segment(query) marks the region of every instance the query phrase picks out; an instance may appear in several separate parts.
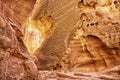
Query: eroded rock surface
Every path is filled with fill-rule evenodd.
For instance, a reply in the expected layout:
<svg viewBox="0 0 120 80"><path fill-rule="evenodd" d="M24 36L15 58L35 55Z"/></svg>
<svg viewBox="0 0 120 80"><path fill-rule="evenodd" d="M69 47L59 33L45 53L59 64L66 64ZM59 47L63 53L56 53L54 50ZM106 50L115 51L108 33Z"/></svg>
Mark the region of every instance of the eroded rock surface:
<svg viewBox="0 0 120 80"><path fill-rule="evenodd" d="M54 2L54 0L50 1L47 6L49 8L46 10L47 14L51 15L54 20L55 20L55 23L49 35L46 37L41 46L35 53L35 54L38 58L38 65L39 69L57 69L61 68L65 70L69 69L69 67L72 67L72 70L79 71L87 72L88 71L100 71L104 69L110 68L120 64L119 61L120 55L119 57L120 46L119 42L120 42L119 30L120 18L119 13L120 15L119 8L120 4L119 1L115 0L104 0L106 1L101 0L97 1L98 0L75 0L69 1L69 0L61 2L61 5L57 5L60 3L59 0ZM70 44L69 40L71 39L74 38L79 41L80 41L74 49L79 49L78 51L76 50L69 50L69 44ZM72 54L68 54L71 53L72 51ZM70 55L71 57L67 56ZM51 4L54 3L56 4ZM73 46L74 48L74 43Z"/></svg>
<svg viewBox="0 0 120 80"><path fill-rule="evenodd" d="M0 15L0 23L1 21L0 28L0 79L3 80L11 80L15 79L15 80L19 79L28 80L33 80L35 78L37 70L37 67L34 62L34 58L31 57L28 52L26 47L24 45L22 40L18 37L17 37L16 33L17 34L13 27L10 23L8 19L9 18L7 18L1 14Z"/></svg>
<svg viewBox="0 0 120 80"><path fill-rule="evenodd" d="M119 8L120 4L118 1L114 0L108 1L110 0L103 1L101 0L97 1L96 5L93 7L90 6L89 1L86 0L86 5L84 1L79 3L80 10L81 8L83 12L81 16L82 23L82 27L77 29L75 33L75 36L72 42L72 39L70 44L71 62L73 71L84 71L82 72L91 71L100 71L108 68L113 67L120 64L119 62L120 60L120 43L119 45L120 39L119 27L120 21ZM94 1L96 0L92 0Z"/></svg>
<svg viewBox="0 0 120 80"><path fill-rule="evenodd" d="M46 80L46 79L50 80L48 79L53 80L119 80L120 79L120 75L118 74L119 72L115 70L118 70L119 68L119 66L112 68L106 71L101 72L97 73L99 72L92 72L88 73L90 72L85 73L81 72L70 72L66 71L68 72L62 71L57 72L59 71L39 71L38 74L40 76L36 77L36 79L41 80Z"/></svg>
<svg viewBox="0 0 120 80"><path fill-rule="evenodd" d="M24 30L27 26L25 25L35 8L34 3L35 5L35 0L29 0L31 1L25 0L0 0L0 80L120 80L120 45L119 26L120 22L119 11L119 1L115 0L49 0L46 6L43 5L41 10L45 10L45 14L40 15L40 13L35 15L37 19L33 20L34 26L39 28L35 28L38 32L37 34L29 35L30 33L27 34L30 38L27 37L26 42L27 40L29 45L31 48L30 42L33 41L32 45L39 43L40 38L35 44L33 39L37 39L39 32L43 29L42 37L45 33L44 41L39 49L33 54L37 57L34 57L29 54L28 50L23 42ZM46 70L57 70L55 71L44 71ZM34 52L34 46L33 49L31 52ZM50 24L52 23L51 18L54 24ZM39 9L41 7L38 7L38 11ZM38 58L38 63L36 58ZM38 2L42 0L38 0ZM35 61L37 64L36 66ZM47 19L46 16L44 16L47 15ZM40 69L40 71L37 70Z"/></svg>
<svg viewBox="0 0 120 80"><path fill-rule="evenodd" d="M23 34L24 36L23 31L24 29L22 25L23 25L25 19L27 18L28 14L32 8L33 7L29 8L29 6L27 4L28 2L27 2L23 0L19 1L11 0L10 1L6 0L0 0L0 80L31 80L35 79L35 78L37 74L37 67L34 62L35 61L33 57L31 57L24 44L22 40ZM23 8L27 9L28 11L23 10ZM25 4L27 5L23 5L23 3L27 3ZM24 11L21 11L22 10Z"/></svg>
<svg viewBox="0 0 120 80"><path fill-rule="evenodd" d="M78 27L80 15L80 11L78 7L78 4L79 0L71 0L73 1L68 0L64 1L65 0L59 1L61 0L50 0L47 7L48 9L46 10L47 14L51 16L53 19L55 23L53 26L53 27L50 31L48 35L43 42L41 46L35 53L36 56L38 57L39 61L38 63L39 69L52 69L50 68L54 69L57 65L60 69L62 65L61 66L62 59L63 61L63 56L66 55L66 51L69 37L75 28ZM60 3L62 4L59 4Z"/></svg>

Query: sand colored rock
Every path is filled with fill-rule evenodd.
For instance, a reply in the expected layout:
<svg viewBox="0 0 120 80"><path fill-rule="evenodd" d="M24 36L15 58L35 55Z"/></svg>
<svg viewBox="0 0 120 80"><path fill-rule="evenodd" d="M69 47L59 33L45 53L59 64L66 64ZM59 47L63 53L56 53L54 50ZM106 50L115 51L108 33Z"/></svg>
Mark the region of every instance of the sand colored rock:
<svg viewBox="0 0 120 80"><path fill-rule="evenodd" d="M54 3L54 0L50 1L47 6L48 8L46 11L47 15L48 14L54 19L55 23L53 27L50 31L50 32L43 42L41 46L35 53L35 54L38 58L38 65L39 69L57 69L61 68L65 70L68 69L69 71L69 67L78 66L78 68L74 71L100 71L120 64L119 61L119 18L120 20L119 11L119 2L115 0L105 0L107 1L99 0L100 1L92 0L84 0L78 1L80 0L68 1L70 0L64 2L63 4L61 1L61 5L58 5L59 1L60 0L56 1L54 5L50 3ZM79 50L72 53L72 57L69 58L69 49L70 39L74 38L74 35L76 39L80 41L80 45L79 42L75 48L75 49L79 48ZM72 58L73 62L70 64L70 60L68 60ZM100 68L96 68L98 69L92 68L95 66ZM82 70L80 66L84 67L82 68ZM101 67L98 65L101 64ZM74 60L74 59L78 59L76 60ZM83 65L86 64L88 65Z"/></svg>
<svg viewBox="0 0 120 80"><path fill-rule="evenodd" d="M29 0L31 1L25 0L0 0L0 80L120 80L120 39L119 32L120 16L119 12L120 0L36 0ZM34 32L29 32L29 26L27 25L32 25L32 31ZM33 55L29 54L32 53ZM42 39L42 44L41 42Z"/></svg>

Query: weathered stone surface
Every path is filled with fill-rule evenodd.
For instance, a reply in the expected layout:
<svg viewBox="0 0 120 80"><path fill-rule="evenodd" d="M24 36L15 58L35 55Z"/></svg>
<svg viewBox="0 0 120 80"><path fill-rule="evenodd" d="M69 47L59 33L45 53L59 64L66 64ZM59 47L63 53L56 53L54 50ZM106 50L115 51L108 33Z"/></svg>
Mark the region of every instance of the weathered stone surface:
<svg viewBox="0 0 120 80"><path fill-rule="evenodd" d="M120 48L119 45L120 42L119 37L120 39L119 32L120 17L119 14L120 14L119 9L120 3L116 0L104 0L106 1L101 0L97 1L98 0L84 0L78 1L80 0L76 0L68 1L70 0L62 1L61 2L60 6L59 4L59 0L55 1L53 0L47 2L47 4L43 4L48 8L44 10L47 10L39 15L38 14L38 18L46 12L48 12L46 14L50 15L54 19L55 23L53 27L48 35L43 42L41 46L35 53L35 54L38 58L38 65L39 69L51 69L52 66L52 69L63 68L61 69L67 70L69 67L78 66L78 67L73 68L77 70L74 71L81 71L85 72L90 71L100 71L107 68L113 67L120 64L119 61L120 56L119 55ZM82 42L79 44L75 44L78 46L74 49L80 48L77 52L77 50L72 52L72 55L70 54L71 57L68 56L67 51L68 50L69 52L69 41L73 36L70 34L74 34L76 38L80 40ZM40 8L35 10L43 11L42 7L38 7ZM70 63L70 59L72 59L71 64ZM40 2L40 0L37 1ZM101 66L98 65L102 64L101 65Z"/></svg>
<svg viewBox="0 0 120 80"><path fill-rule="evenodd" d="M79 71L82 72L80 71L85 72L93 72L102 71L102 70L111 68L120 64L119 60L120 60L119 56L120 57L119 53L120 51L119 49L115 50L117 51L113 53L111 49L106 46L100 39L94 36L87 36L86 38L82 37L81 36L79 40L77 39L73 39L71 40L69 45L70 49L69 54L70 52L69 56L70 54L69 58L70 64L71 67L70 67L72 71L79 72Z"/></svg>
<svg viewBox="0 0 120 80"><path fill-rule="evenodd" d="M119 11L119 1L115 0L57 0L43 0L43 1L40 6L37 7L37 10L35 9L36 7L34 6L35 0L29 0L31 1L25 0L0 0L0 80L120 80L120 45L119 26L120 22ZM39 32L32 36L32 31L28 33L26 29L27 36L32 37L32 38L25 37L28 42L28 47L32 48L31 47L30 43L35 46L39 42L40 38L34 44L34 39L38 39L37 38L40 31L42 36L45 39L41 46L34 54L38 59L38 63L36 57L31 56L28 51L23 42L24 31L25 27L27 30L29 26L27 28L26 23L28 20L28 24L32 24L33 28L32 29L34 33L34 28ZM42 0L37 0L36 5L40 3ZM33 48L34 49L30 52L34 52L37 47ZM55 71L44 71L49 69L50 70L57 70ZM39 71L37 70L37 66L41 70ZM35 12L34 11L38 11L33 15L31 15ZM34 17L35 18L31 18L31 16ZM29 23L29 18L31 20ZM35 61L37 65L36 67Z"/></svg>
<svg viewBox="0 0 120 80"><path fill-rule="evenodd" d="M46 14L45 15L40 18L41 19L33 20L31 19L31 15L26 22L25 27L26 25L25 29L24 42L26 46L28 49L28 51L32 54L30 55L34 54L34 53L40 46L42 42L46 36L49 32L49 30L53 27L54 21L51 16L50 16ZM34 13L34 10L33 11Z"/></svg>
<svg viewBox="0 0 120 80"><path fill-rule="evenodd" d="M4 14L10 21L15 23L17 25L22 26L17 29L21 28L22 30L23 25L27 19L27 17L29 17L34 5L35 1L35 0L28 1L26 0L8 0L10 1L6 0L0 0L0 5L1 3L0 8L0 12Z"/></svg>
<svg viewBox="0 0 120 80"><path fill-rule="evenodd" d="M75 33L75 37L73 37L73 41L71 41L70 46L70 52L71 64L73 71L81 71L85 72L92 71L100 71L106 69L110 69L108 68L113 67L117 65L120 65L119 60L120 62L120 36L119 26L120 22L119 12L120 14L119 9L120 3L117 1L113 0L109 2L108 1L110 0L103 1L102 3L102 0L99 0L95 6L90 8L87 7L91 7L84 4L86 3L79 3L79 6L82 11L83 11L81 17L82 23L81 28L77 29L77 30ZM117 7L114 6L118 5L117 6ZM103 5L104 3L104 7Z"/></svg>
<svg viewBox="0 0 120 80"><path fill-rule="evenodd" d="M66 71L68 72L62 71L58 71L60 72L56 71L39 71L38 74L39 76L35 79L40 80L119 80L120 78L119 68L120 66L118 66L113 68L112 68L106 71L98 72L89 72L85 73L81 72L72 72Z"/></svg>
<svg viewBox="0 0 120 80"><path fill-rule="evenodd" d="M29 8L30 7L27 3L29 3L29 2L24 1L20 0L22 1L9 0L11 1L4 0L0 0L0 80L31 80L35 79L35 78L37 74L37 67L34 62L34 58L30 56L30 55L27 50L27 49L24 44L22 40L23 35L23 31L24 29L22 25L23 25L25 18L26 20L30 10L33 7ZM23 10L23 8L27 9L28 11ZM23 5L23 3L26 3L26 4L27 5Z"/></svg>
<svg viewBox="0 0 120 80"><path fill-rule="evenodd" d="M70 34L71 36L72 31L77 27L78 27L79 22L80 14L79 10L78 5L79 0L71 0L73 1L68 0L64 1L65 0L59 1L61 0L50 0L47 7L48 9L46 10L47 14L51 16L53 19L55 23L53 26L53 27L49 33L50 34L46 37L41 46L35 53L35 54L38 58L39 62L38 63L39 69L49 69L53 68L57 66L60 68L62 66L61 63L62 59L63 61L63 57L66 53L67 46L69 37ZM40 10L41 12L41 8L42 8L41 6ZM41 0L39 0L40 3ZM59 4L60 3L62 4Z"/></svg>

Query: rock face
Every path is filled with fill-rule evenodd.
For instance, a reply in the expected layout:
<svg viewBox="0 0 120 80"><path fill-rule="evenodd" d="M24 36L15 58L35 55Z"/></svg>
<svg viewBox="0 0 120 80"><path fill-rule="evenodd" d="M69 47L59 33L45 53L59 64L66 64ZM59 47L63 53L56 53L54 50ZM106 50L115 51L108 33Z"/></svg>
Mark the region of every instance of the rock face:
<svg viewBox="0 0 120 80"><path fill-rule="evenodd" d="M120 38L119 34L120 16L119 12L120 6L119 0L37 0L37 2L34 0L0 0L0 80L58 80L120 80ZM40 47L41 38L44 40ZM56 70L54 71L44 71L46 70ZM32 51L33 55L29 55ZM34 54L34 52L37 48L37 50ZM29 33L29 29L31 29L30 31Z"/></svg>
<svg viewBox="0 0 120 80"><path fill-rule="evenodd" d="M37 67L34 62L35 60L29 54L26 47L25 46L22 40L23 34L23 29L24 29L22 25L23 25L23 20L28 17L24 17L27 16L31 8L28 7L30 6L24 6L23 3L26 3L27 5L27 2L21 0L20 3L18 0L18 2L14 0L6 1L8 0L0 0L0 32L0 80L31 80L35 79L35 77L37 73ZM20 13L20 10L22 10L23 7L29 11L22 11ZM22 14L24 13L25 15Z"/></svg>
<svg viewBox="0 0 120 80"><path fill-rule="evenodd" d="M72 43L75 43L77 43L72 45L70 42L71 51L70 53L72 54L70 58L71 58L71 63L74 68L72 69L75 71L81 71L85 72L92 71L99 71L103 70L107 68L113 67L120 64L119 62L120 60L120 43L119 45L120 40L119 25L120 25L119 18L120 20L119 9L120 4L119 2L115 0L110 0L112 1L106 0L107 1L100 0L96 2L95 0L91 0L91 2L93 1L97 4L92 7L89 1L85 0L85 3L84 1L79 3L80 10L81 8L82 10L81 19L82 23L81 28L77 29L73 40ZM76 41L74 42L74 38Z"/></svg>
<svg viewBox="0 0 120 80"><path fill-rule="evenodd" d="M79 10L78 5L79 0L71 0L73 1L68 0L64 1L62 0L62 4L60 0L52 0L50 1L49 2L47 7L46 14L47 14L51 16L55 22L55 25L54 23L53 27L49 33L50 34L46 37L41 46L40 49L38 49L35 53L35 54L38 58L39 60L40 58L38 65L40 70L41 69L49 69L53 68L52 69L56 67L57 65L60 69L61 65L62 67L61 63L63 59L63 56L66 55L66 51L69 38L69 37L75 28L77 28L79 23L80 14ZM61 3L61 5L58 4ZM51 64L52 63L54 64Z"/></svg>
<svg viewBox="0 0 120 80"><path fill-rule="evenodd" d="M99 71L119 65L120 58L119 54L120 50L120 43L119 45L120 39L119 28L120 20L119 9L120 3L116 0L104 0L106 1L101 0L97 1L98 0L84 0L78 1L80 0L76 0L68 1L70 0L64 1L59 6L59 0L58 0L54 2L54 0L52 0L48 3L43 5L47 5L46 14L50 15L53 19L54 19L55 23L48 36L46 37L41 46L35 53L35 54L38 58L38 68L41 69L57 69L61 68L65 70L69 70L69 68L72 67L70 70L75 71L80 71L84 72L93 71ZM76 43L76 45L70 43L71 39L75 40L73 39L80 41L80 43ZM40 7L39 11L43 11L42 7ZM73 45L71 46L75 48L69 48L72 47L68 45ZM44 12L39 15L40 17Z"/></svg>
<svg viewBox="0 0 120 80"><path fill-rule="evenodd" d="M2 80L11 80L16 79L14 80L20 79L33 80L35 78L37 71L37 67L34 62L34 60L29 54L27 50L19 36L17 38L16 32L13 27L17 27L16 28L18 27L16 26L11 25L11 24L7 18L1 14L0 15L0 23L1 21L0 28L0 37L1 35L0 40L0 75L1 73L0 78Z"/></svg>
<svg viewBox="0 0 120 80"><path fill-rule="evenodd" d="M101 71L108 68L108 69L118 65L120 64L119 62L120 58L119 53L120 50L114 50L117 52L113 53L111 49L105 46L105 45L100 39L95 37L96 36L87 36L86 38L80 37L80 40L76 39L72 39L70 42L70 56L71 70L77 72L79 71L82 72L80 71L85 72L92 72Z"/></svg>
<svg viewBox="0 0 120 80"><path fill-rule="evenodd" d="M85 73L81 72L70 72L66 71L68 72L61 71L57 72L58 71L39 71L38 75L39 75L36 79L40 80L44 80L48 79L49 80L49 79L54 80L58 80L56 79L61 80L119 80L120 78L120 74L119 76L116 70L117 68L117 71L119 67L115 67L115 68L110 69L104 72L98 72L100 73L96 72ZM114 73L111 71L116 71ZM112 73L114 74L111 74Z"/></svg>

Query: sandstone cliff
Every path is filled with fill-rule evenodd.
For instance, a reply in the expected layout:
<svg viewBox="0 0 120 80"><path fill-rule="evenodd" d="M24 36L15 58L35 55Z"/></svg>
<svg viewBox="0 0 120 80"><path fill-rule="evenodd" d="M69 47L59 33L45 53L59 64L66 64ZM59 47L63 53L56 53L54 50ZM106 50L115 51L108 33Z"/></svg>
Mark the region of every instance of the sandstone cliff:
<svg viewBox="0 0 120 80"><path fill-rule="evenodd" d="M119 80L120 78L120 26L120 0L0 0L0 80Z"/></svg>

